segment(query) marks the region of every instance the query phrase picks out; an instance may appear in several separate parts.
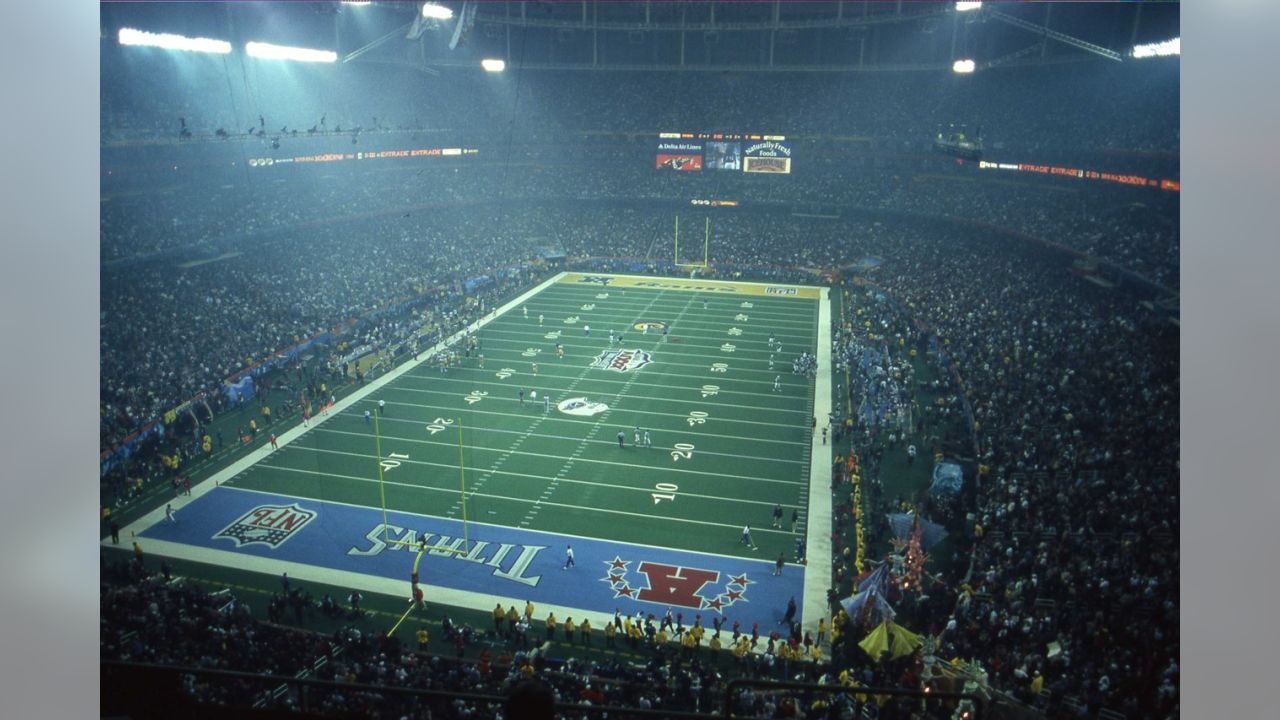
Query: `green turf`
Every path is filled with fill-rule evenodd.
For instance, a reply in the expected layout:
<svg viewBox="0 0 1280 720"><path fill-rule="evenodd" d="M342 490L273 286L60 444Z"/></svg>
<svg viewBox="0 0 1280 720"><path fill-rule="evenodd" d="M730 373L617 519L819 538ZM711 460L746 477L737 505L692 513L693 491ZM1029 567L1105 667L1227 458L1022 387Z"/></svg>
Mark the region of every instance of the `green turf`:
<svg viewBox="0 0 1280 720"><path fill-rule="evenodd" d="M460 519L459 423L467 487L466 514L470 521L731 555L770 557L793 551L795 534L769 527L774 503L806 513L813 382L791 372L791 361L802 351L814 352L818 302L796 298L751 297L749 310L742 299L682 291L583 287L557 284L527 301L528 318L519 307L495 319L477 334L485 368L473 357L443 374L433 363L424 362L232 480L234 486L378 508L381 504L374 428L362 415L384 399L387 412L378 421L382 456L400 464L382 471L387 508ZM653 363L625 374L591 367L592 359L610 347L609 330L624 333L614 347L649 351ZM554 403L575 396L609 404L609 411L591 418L560 414ZM751 523L757 552L738 544L742 524ZM666 322L671 335L635 330L637 322ZM632 447L635 426L651 432L652 448ZM784 345L769 369L771 334ZM544 413L543 397L551 394L551 413ZM617 431L625 431L625 448L618 448ZM565 358L556 358L556 342L563 343ZM781 392L773 391L774 377L781 375ZM523 406L517 392L527 391Z"/></svg>

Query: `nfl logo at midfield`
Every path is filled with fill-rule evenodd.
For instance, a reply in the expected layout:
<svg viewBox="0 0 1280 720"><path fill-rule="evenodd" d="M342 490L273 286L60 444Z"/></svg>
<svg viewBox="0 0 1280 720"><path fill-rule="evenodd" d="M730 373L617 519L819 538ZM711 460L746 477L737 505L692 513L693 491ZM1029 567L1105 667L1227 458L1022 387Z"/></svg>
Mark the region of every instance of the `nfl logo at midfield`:
<svg viewBox="0 0 1280 720"><path fill-rule="evenodd" d="M621 349L604 351L593 360L590 367L620 372L626 372L638 369L650 363L651 357L649 352L637 349Z"/></svg>
<svg viewBox="0 0 1280 720"><path fill-rule="evenodd" d="M301 507L295 503L287 506L273 505L260 505L251 509L213 536L213 539L225 538L234 541L237 548L253 544L262 544L274 550L299 532L315 518L318 513Z"/></svg>

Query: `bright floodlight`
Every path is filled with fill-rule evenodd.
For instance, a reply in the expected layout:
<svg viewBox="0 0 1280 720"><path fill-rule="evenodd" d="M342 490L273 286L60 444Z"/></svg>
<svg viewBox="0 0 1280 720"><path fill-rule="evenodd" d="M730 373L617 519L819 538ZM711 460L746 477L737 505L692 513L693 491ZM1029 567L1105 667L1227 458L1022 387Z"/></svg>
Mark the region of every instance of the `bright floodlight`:
<svg viewBox="0 0 1280 720"><path fill-rule="evenodd" d="M371 4L371 0L342 0L341 4L355 6L365 6Z"/></svg>
<svg viewBox="0 0 1280 720"><path fill-rule="evenodd" d="M447 20L453 18L453 12L450 8L429 2L423 5L421 12L423 17L428 19Z"/></svg>
<svg viewBox="0 0 1280 720"><path fill-rule="evenodd" d="M972 73L975 69L975 65L974 61L970 59L958 60L953 63L953 71L957 73Z"/></svg>
<svg viewBox="0 0 1280 720"><path fill-rule="evenodd" d="M483 59L481 63L482 67L485 71L495 73L504 71L505 67L505 61L500 59Z"/></svg>
<svg viewBox="0 0 1280 720"><path fill-rule="evenodd" d="M267 43L248 42L245 47L247 54L253 57L265 59L290 60L304 62L322 62L331 63L336 61L337 57L335 52L330 51L272 45Z"/></svg>
<svg viewBox="0 0 1280 720"><path fill-rule="evenodd" d="M190 38L173 34L157 34L129 28L121 28L118 35L118 40L121 45L157 47L172 50L227 54L231 52L231 46L229 42L204 38Z"/></svg>
<svg viewBox="0 0 1280 720"><path fill-rule="evenodd" d="M1180 55L1180 37L1162 42L1135 46L1131 53L1132 57L1137 58L1144 58L1176 55Z"/></svg>
<svg viewBox="0 0 1280 720"><path fill-rule="evenodd" d="M982 2L978 1L957 1L955 4L955 10L958 12L965 12L979 9L982 5Z"/></svg>

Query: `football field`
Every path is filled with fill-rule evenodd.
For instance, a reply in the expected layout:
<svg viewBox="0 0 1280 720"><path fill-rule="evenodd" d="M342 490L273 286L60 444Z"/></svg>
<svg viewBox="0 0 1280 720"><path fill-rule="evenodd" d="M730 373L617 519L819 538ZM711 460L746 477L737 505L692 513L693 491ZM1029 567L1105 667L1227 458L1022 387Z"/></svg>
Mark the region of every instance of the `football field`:
<svg viewBox="0 0 1280 720"><path fill-rule="evenodd" d="M776 626L789 597L797 598L806 627L817 623L830 581L829 558L829 448L815 437L815 416L825 426L830 396L825 288L564 273L487 316L468 336L395 369L280 438L280 448L258 451L203 485L170 522L153 512L136 529L161 553L408 596L408 576L419 545L430 548L420 569L428 600L489 609L494 601L531 599L558 612L605 618L615 610L661 614L670 606ZM820 355L817 377L794 373L791 364L803 352ZM795 562L799 540L821 561L814 572ZM568 545L573 545L575 566L564 569ZM788 562L780 577L773 575L779 555ZM750 525L750 543L743 542L743 525Z"/></svg>

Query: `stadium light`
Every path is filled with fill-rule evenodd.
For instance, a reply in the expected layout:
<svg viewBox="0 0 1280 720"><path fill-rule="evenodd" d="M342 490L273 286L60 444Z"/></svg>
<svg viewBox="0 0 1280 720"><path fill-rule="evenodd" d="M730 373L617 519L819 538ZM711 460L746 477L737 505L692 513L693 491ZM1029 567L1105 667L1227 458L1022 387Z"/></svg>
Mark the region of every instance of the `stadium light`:
<svg viewBox="0 0 1280 720"><path fill-rule="evenodd" d="M1178 55L1180 55L1180 37L1162 42L1134 46L1131 52L1131 56L1137 59Z"/></svg>
<svg viewBox="0 0 1280 720"><path fill-rule="evenodd" d="M246 53L253 57L264 59L289 60L304 62L322 62L331 63L336 61L337 57L335 52L330 51L272 45L268 43L248 42L245 47Z"/></svg>
<svg viewBox="0 0 1280 720"><path fill-rule="evenodd" d="M434 3L429 2L424 4L421 9L422 17L428 19L443 20L447 20L452 18L454 14L450 8Z"/></svg>
<svg viewBox="0 0 1280 720"><path fill-rule="evenodd" d="M983 2L977 1L957 1L955 4L955 10L958 12L964 12L976 10L981 8Z"/></svg>
<svg viewBox="0 0 1280 720"><path fill-rule="evenodd" d="M958 60L953 63L953 72L964 74L973 73L975 69L975 62L969 58L964 60Z"/></svg>
<svg viewBox="0 0 1280 720"><path fill-rule="evenodd" d="M372 0L342 0L341 4L345 5L354 6L366 6L372 4Z"/></svg>
<svg viewBox="0 0 1280 720"><path fill-rule="evenodd" d="M482 67L485 71L493 73L503 72L505 68L505 61L500 59L483 59L481 62Z"/></svg>
<svg viewBox="0 0 1280 720"><path fill-rule="evenodd" d="M204 38L190 38L178 35L165 33L159 34L128 28L121 28L118 34L118 44L129 46L149 46L172 50L227 54L231 52L231 46L229 42Z"/></svg>

